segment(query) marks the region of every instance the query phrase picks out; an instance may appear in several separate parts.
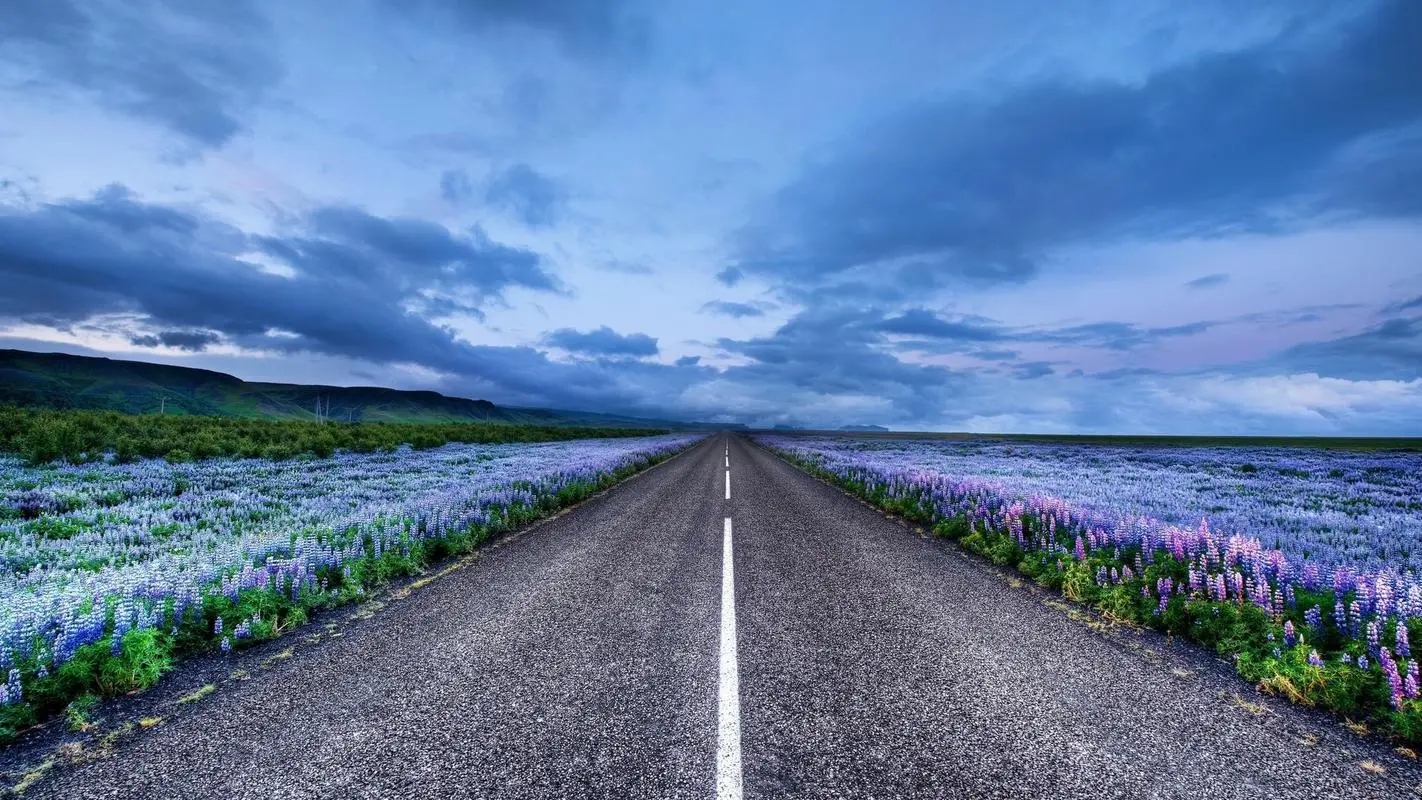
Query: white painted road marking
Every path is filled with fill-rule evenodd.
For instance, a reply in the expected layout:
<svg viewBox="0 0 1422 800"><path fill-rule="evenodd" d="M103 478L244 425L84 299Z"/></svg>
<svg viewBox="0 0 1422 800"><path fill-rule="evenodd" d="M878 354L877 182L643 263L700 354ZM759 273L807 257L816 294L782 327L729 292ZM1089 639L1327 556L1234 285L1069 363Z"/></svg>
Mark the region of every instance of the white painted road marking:
<svg viewBox="0 0 1422 800"><path fill-rule="evenodd" d="M731 495L730 492L730 472L728 468L725 474L725 499L729 500Z"/></svg>
<svg viewBox="0 0 1422 800"><path fill-rule="evenodd" d="M717 796L719 800L739 800L742 796L742 781L736 624L735 613L732 532L732 520L728 517L724 522L721 616L717 772Z"/></svg>
<svg viewBox="0 0 1422 800"><path fill-rule="evenodd" d="M728 469L729 467L729 459L728 454L725 459L725 465Z"/></svg>

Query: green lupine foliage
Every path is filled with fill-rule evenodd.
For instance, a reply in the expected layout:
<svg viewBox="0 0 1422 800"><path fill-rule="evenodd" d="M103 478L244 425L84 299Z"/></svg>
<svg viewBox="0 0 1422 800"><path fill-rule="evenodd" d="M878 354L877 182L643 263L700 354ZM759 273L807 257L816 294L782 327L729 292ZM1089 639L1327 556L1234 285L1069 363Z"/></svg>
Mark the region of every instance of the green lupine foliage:
<svg viewBox="0 0 1422 800"><path fill-rule="evenodd" d="M18 453L33 466L60 460L78 464L110 457L122 463L144 458L163 458L176 462L228 457L287 459L303 455L327 457L339 449L360 452L389 451L406 444L421 450L453 443L494 444L655 435L666 431L645 429L531 425L489 422L415 423L381 422L294 421L171 415L135 415L103 411L33 410L0 405L0 452Z"/></svg>

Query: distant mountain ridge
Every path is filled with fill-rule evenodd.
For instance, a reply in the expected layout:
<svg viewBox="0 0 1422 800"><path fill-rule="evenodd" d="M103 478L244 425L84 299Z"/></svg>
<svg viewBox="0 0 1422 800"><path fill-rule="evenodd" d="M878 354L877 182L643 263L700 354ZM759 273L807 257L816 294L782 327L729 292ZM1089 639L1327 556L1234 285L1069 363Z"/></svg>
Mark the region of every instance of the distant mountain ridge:
<svg viewBox="0 0 1422 800"><path fill-rule="evenodd" d="M497 406L489 401L454 397L427 390L402 390L380 387L349 387L249 382L225 373L203 369L99 357L0 349L0 403L32 408L110 410L131 413L159 413L277 419L317 419L318 413L332 421L464 422L489 421L517 423L653 427L698 427L687 423L599 413Z"/></svg>

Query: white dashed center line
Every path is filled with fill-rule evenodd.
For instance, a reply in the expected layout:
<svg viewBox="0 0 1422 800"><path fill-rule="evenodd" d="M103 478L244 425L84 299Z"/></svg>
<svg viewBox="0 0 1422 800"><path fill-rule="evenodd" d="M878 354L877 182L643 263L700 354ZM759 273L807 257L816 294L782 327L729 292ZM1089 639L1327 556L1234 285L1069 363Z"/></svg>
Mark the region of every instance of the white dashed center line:
<svg viewBox="0 0 1422 800"><path fill-rule="evenodd" d="M734 588L732 522L728 516L724 521L720 645L718 731L717 772L717 799L722 800L739 800L742 796L742 783L737 646Z"/></svg>
<svg viewBox="0 0 1422 800"><path fill-rule="evenodd" d="M725 474L725 499L729 500L731 496L730 491L730 472L728 468Z"/></svg>

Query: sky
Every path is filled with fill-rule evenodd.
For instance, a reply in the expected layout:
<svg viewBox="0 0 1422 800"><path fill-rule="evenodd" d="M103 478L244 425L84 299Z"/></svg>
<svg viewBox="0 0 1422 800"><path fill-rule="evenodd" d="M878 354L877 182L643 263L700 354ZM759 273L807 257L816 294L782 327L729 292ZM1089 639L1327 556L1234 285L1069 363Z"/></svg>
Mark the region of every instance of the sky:
<svg viewBox="0 0 1422 800"><path fill-rule="evenodd" d="M429 389L501 403L760 425L879 425L902 430L1111 433L1422 435L1422 4L1415 2L1080 0L996 3L712 0L8 0L0 15L0 347L95 354L217 369L251 380Z"/></svg>

